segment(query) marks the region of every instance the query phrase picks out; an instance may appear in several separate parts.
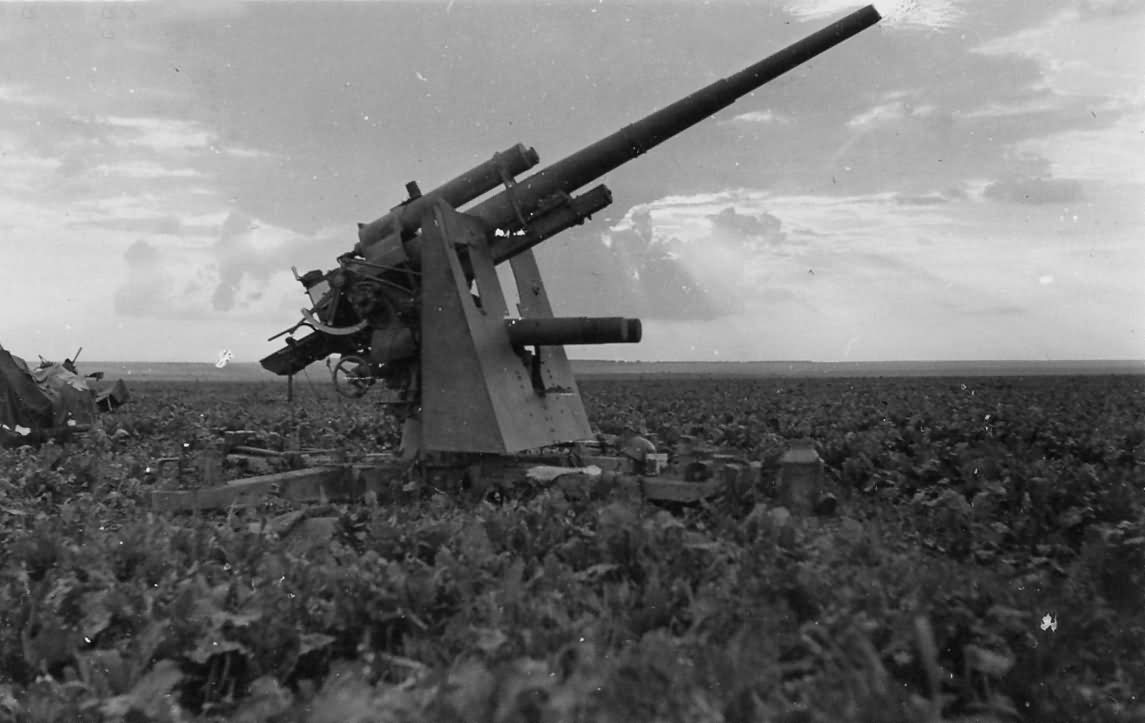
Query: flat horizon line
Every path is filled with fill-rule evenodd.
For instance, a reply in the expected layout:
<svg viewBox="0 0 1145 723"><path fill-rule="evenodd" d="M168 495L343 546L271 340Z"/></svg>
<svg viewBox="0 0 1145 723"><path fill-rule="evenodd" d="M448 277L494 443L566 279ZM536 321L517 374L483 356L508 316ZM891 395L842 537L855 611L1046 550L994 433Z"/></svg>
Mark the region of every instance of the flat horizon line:
<svg viewBox="0 0 1145 723"><path fill-rule="evenodd" d="M789 360L751 360L747 361L725 360L643 360L583 359L571 358L569 362L617 364L875 364L1058 364L1066 363L1081 364L1145 364L1145 358L1051 359L991 359L987 358L967 360L947 359L913 359L853 360L824 361L807 359ZM136 365L149 364L189 364L216 367L215 362L183 360L178 361L118 360L81 360L82 365L93 364ZM258 366L258 361L232 361L225 366Z"/></svg>

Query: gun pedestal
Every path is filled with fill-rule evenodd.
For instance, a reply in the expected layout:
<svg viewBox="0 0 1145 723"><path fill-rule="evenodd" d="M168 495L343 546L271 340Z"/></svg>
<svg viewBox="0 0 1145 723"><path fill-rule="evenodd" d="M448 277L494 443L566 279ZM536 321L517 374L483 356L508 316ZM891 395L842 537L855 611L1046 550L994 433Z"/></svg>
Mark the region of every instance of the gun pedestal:
<svg viewBox="0 0 1145 723"><path fill-rule="evenodd" d="M534 352L513 341L510 334L509 313L481 223L438 202L423 225L422 256L421 370L421 423L425 451L506 454L589 438L591 430L568 360L561 346L537 345ZM530 320L554 319L534 262L514 267L514 273L524 272L517 284L533 290L529 304ZM459 251L465 255L475 286L472 293Z"/></svg>

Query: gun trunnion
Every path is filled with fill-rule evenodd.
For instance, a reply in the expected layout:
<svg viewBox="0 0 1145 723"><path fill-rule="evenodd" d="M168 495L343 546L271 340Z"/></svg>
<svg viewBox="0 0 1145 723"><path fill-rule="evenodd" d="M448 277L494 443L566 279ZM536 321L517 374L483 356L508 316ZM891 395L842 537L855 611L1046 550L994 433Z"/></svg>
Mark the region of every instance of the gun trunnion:
<svg viewBox="0 0 1145 723"><path fill-rule="evenodd" d="M308 326L313 331L261 360L265 369L289 376L334 353L350 356L371 379L382 380L391 393L385 400L405 405L407 419L421 420L420 447L431 450L505 453L584 438L590 431L563 345L639 342L642 333L637 319L554 318L531 248L563 230L580 224L613 200L603 184L573 197L577 190L735 102L740 98L877 23L881 15L869 5L727 77L719 80L518 181L516 177L539 163L537 151L518 143L424 195L413 181L406 185L408 198L380 218L359 226L355 248L338 258L339 267L324 274L315 270L299 277L314 304L299 323L277 336ZM510 261L518 290L520 319L510 318L494 267L503 261ZM502 186L503 190L463 210L458 210ZM479 411L459 415L459 410L476 406Z"/></svg>

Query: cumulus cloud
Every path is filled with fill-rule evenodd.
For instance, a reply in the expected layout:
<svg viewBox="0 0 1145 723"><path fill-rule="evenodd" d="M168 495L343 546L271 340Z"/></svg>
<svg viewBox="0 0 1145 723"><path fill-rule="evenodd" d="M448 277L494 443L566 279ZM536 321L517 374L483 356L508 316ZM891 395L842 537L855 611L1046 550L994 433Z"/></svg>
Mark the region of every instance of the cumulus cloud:
<svg viewBox="0 0 1145 723"><path fill-rule="evenodd" d="M771 305L799 301L798 294L780 288L761 293L766 287L767 258L789 252L779 248L787 238L779 218L761 209L742 210L733 202L712 203L712 196L666 198L653 204L633 207L600 238L601 243L577 242L575 255L561 253L561 273L547 276L553 298L571 313L612 314L619 310L653 320L711 320L741 313L761 300ZM543 258L552 250L541 248Z"/></svg>
<svg viewBox="0 0 1145 723"><path fill-rule="evenodd" d="M984 191L985 197L993 200L1013 203L1034 204L1058 204L1073 203L1084 199L1084 191L1081 182L1071 179L1020 177L996 181L987 186Z"/></svg>
<svg viewBox="0 0 1145 723"><path fill-rule="evenodd" d="M650 319L710 319L728 311L713 295L712 291L697 280L693 271L672 254L670 247L657 243L651 211L644 207L636 207L608 233L603 253L598 247L597 252L606 257L598 268L610 270L611 279L602 279L603 283L614 287L621 297L616 303Z"/></svg>
<svg viewBox="0 0 1145 723"><path fill-rule="evenodd" d="M231 213L235 201L223 197L217 183L224 164L257 162L270 154L222 143L219 134L200 121L134 111L131 103L124 103L116 112L80 114L59 95L35 95L22 86L4 85L0 87L0 107L7 106L9 123L0 125L0 187L5 193L5 218L24 235L43 225L41 219L51 218L55 229L73 236L81 235L104 250L106 265L121 264L101 273L114 290L106 298L112 311L125 317L181 320L217 318L219 314L281 313L290 283L289 266L309 257L303 237L286 229Z"/></svg>
<svg viewBox="0 0 1145 723"><path fill-rule="evenodd" d="M1134 3L1086 0L1083 9L1068 18L1054 7L979 3L972 16L953 18L954 2L915 2L914 23L895 24L890 16L878 28L613 176L618 199L656 200L607 230L603 216L537 249L560 313L632 314L651 320L636 355L674 357L682 344L717 345L737 336L752 339L744 357L773 357L778 352L825 358L846 349L848 354L949 356L951 348L977 354L989 347L978 338L999 334L994 354L1026 349L1006 346L1019 328L1070 340L1071 349L1086 346L1087 336L1140 297L1140 196L1123 182L1142 180L1140 115L1130 115L1140 89L1140 63L1132 64L1141 22L1125 12ZM309 14L275 9L276 43L250 42L265 25L258 17L196 22L198 12L249 15L249 8L185 5L179 26L129 38L125 27L113 47L123 58L105 57L99 27L40 21L58 34L59 61L27 68L26 86L0 85L0 224L21 229L4 237L27 251L29 268L50 264L53 253L72 259L55 280L64 293L80 270L107 283L65 311L44 311L42 327L86 305L109 317L110 292L119 289L117 303L134 314L130 326L163 327L139 314L193 314L216 329L236 329L241 316L256 337L287 325L305 300L288 267L326 268L353 240L353 222L375 208L377 187L399 188L406 175L451 177L475 149L502 147L490 134L508 122L499 106L455 94L405 98L408 83L377 87L369 78L384 77L384 60L366 50L315 70L296 51L328 42L313 34ZM819 20L784 29L781 21L760 20L757 9L695 11L696 23L667 23L657 47L687 44L698 74L720 75L745 63L755 42L772 43L746 29L762 23L784 39L818 29ZM544 154L578 146L599 134L560 123L591 106L601 134L631 120L632 93L564 94L510 116ZM504 94L491 68L533 46L422 59L418 71L437 81L462 72L457 84L488 100ZM574 77L596 73L603 58L576 41L581 23L554 23L543 44L566 41L578 54L547 56ZM1087 195L1061 219L1057 205L1027 203L1017 186L1038 178L1048 199L1068 192L1075 178ZM693 88L678 71L638 75L634 83L668 101ZM791 0L799 19L822 16L827 22L861 6L862 0ZM266 153L220 145L220 140L253 139L259 147L290 150L273 165L244 162ZM538 66L516 78L542 99L553 89L551 68ZM330 243L292 231L339 222L341 239ZM642 62L641 39L629 49L603 59L612 68ZM1049 310L1033 321L993 326L994 317L1020 318L1019 309ZM330 16L331 32L345 39L364 26ZM8 51L11 60L43 53L42 39ZM1001 35L1011 53L967 53ZM19 280L6 291L12 300L37 290ZM627 29L599 48L628 49ZM1097 308L1091 288L1109 294L1109 308ZM382 125L345 123L366 113ZM132 41L154 47L148 54L130 53Z"/></svg>
<svg viewBox="0 0 1145 723"><path fill-rule="evenodd" d="M323 268L333 265L327 231L318 236L308 236L263 222L239 211L231 211L216 228L214 241L204 245L198 237L174 235L138 240L126 249L122 256L127 268L126 279L115 292L114 311L125 316L176 319L261 318L272 324L280 315L294 312L306 303L289 270L291 265L312 263Z"/></svg>
<svg viewBox="0 0 1145 723"><path fill-rule="evenodd" d="M183 255L161 248L141 238L127 248L123 255L127 268L127 280L116 291L113 297L113 307L116 314L127 317L184 320L201 317L201 294L195 293L201 285L195 278L180 278L179 274L186 274L189 268L185 265L190 259ZM196 275L201 277L210 271L201 267ZM184 265L176 266L172 260L182 261Z"/></svg>
<svg viewBox="0 0 1145 723"><path fill-rule="evenodd" d="M335 230L324 230L315 235L306 235L256 219L240 211L232 211L224 220L219 230L217 240L207 250L212 265L216 270L209 306L215 312L247 312L264 306L255 303L265 301L268 308L281 308L285 299L297 296L301 289L291 277L289 270L293 264L306 268L329 268L335 264L330 249L337 247L329 239L336 234Z"/></svg>
<svg viewBox="0 0 1145 723"><path fill-rule="evenodd" d="M147 241L140 239L135 242L125 251L124 256L125 260L131 268L150 269L159 259L159 254L155 247Z"/></svg>
<svg viewBox="0 0 1145 723"><path fill-rule="evenodd" d="M265 278L269 270L265 263L259 263L258 253L252 244L253 234L260 228L250 217L240 213L231 213L223 224L215 248L216 257L220 263L218 283L212 296L212 304L215 310L228 311L233 308L238 287L246 273L259 278Z"/></svg>
<svg viewBox="0 0 1145 723"><path fill-rule="evenodd" d="M1004 338L1037 313L1038 300L1030 296L1031 289L1013 282L1012 270L1030 263L1030 246L1037 247L1039 258L1059 268L1068 268L1031 228L1023 231L1039 239L1008 238L1006 245L982 232L993 222L980 197L955 187L913 194L882 193L845 197L779 195L762 191L739 190L660 199L629 213L621 225L625 230L640 229L640 236L665 249L715 303L719 313L708 321L722 340L722 353L750 358L766 357L758 342L743 341L739 352L727 341L756 321L761 337L798 334L799 328L815 328L822 335L821 350L836 340L841 348L864 329L882 328L882 339L862 342L866 349L882 344L890 354L895 327L910 331L916 344L936 348L951 343L942 328L968 343L979 344L972 324L997 323L1007 330L989 342L1021 345L1025 337ZM973 208L984 225L967 227L962 220Z"/></svg>

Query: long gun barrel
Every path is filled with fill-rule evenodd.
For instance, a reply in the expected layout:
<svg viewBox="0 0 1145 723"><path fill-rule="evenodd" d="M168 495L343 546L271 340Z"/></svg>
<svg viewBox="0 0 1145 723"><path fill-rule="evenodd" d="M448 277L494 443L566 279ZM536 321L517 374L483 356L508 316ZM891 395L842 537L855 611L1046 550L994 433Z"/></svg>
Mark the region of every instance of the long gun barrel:
<svg viewBox="0 0 1145 723"><path fill-rule="evenodd" d="M858 10L737 73L719 80L568 156L464 212L484 222L491 234L496 229L520 231L549 199L575 191L715 113L772 80L850 38L882 19L873 5ZM416 207L406 211L400 206L389 214L362 228L355 251L375 263L389 266L402 261L418 266L418 241L415 236L422 219ZM511 258L542 240L540 234L509 234L491 239L493 258L498 263Z"/></svg>
<svg viewBox="0 0 1145 723"><path fill-rule="evenodd" d="M516 176L532 169L540 160L534 149L517 144L423 195L415 182L407 184L408 198L371 223L359 225L358 242L351 253L339 257L339 268L324 274L316 270L299 278L314 301L314 311L303 311L303 320L283 334L307 325L315 332L297 341L288 336L286 346L261 361L264 367L278 374L291 374L332 353L369 356L379 374L400 375L418 347L412 340L424 306L419 272L422 258L422 224L444 203L464 216L465 244L483 236L494 264L513 259L544 240L590 217L613 200L610 191L601 184L573 198L572 193L710 116L772 80L867 29L882 18L872 5L854 12L770 56L713 83L621 129L517 182ZM546 318L549 313L507 322L508 342L517 347L636 342L641 338L639 322L633 319ZM468 278L474 270L467 252L457 256ZM526 276L539 274L527 259L517 259Z"/></svg>

